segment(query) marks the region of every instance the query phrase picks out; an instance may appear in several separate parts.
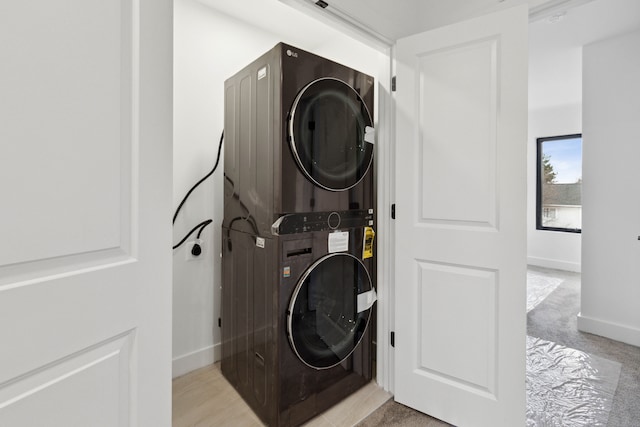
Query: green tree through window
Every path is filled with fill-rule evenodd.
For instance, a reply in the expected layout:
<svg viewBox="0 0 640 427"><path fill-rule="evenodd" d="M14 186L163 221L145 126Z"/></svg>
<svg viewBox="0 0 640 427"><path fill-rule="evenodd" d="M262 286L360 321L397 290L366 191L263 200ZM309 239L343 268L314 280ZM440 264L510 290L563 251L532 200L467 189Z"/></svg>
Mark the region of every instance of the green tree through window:
<svg viewBox="0 0 640 427"><path fill-rule="evenodd" d="M536 228L540 230L574 232L581 232L582 207L581 203L582 183L582 138L580 134L537 138L538 160L537 183Z"/></svg>
<svg viewBox="0 0 640 427"><path fill-rule="evenodd" d="M543 154L542 159L543 168L544 176L544 183L554 183L556 179L557 174L554 170L553 165L550 160L550 156L547 154Z"/></svg>

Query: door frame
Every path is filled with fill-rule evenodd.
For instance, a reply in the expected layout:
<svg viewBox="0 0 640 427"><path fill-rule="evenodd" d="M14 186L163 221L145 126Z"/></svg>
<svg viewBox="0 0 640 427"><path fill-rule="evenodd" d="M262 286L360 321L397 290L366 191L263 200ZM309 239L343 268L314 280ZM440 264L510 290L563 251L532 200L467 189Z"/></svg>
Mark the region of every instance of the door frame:
<svg viewBox="0 0 640 427"><path fill-rule="evenodd" d="M395 163L395 102L392 89L392 78L395 74L395 42L384 37L371 28L351 17L330 8L322 9L313 4L296 0L278 0L322 22L336 27L347 35L356 39L381 52L387 59L379 71L377 89L378 122L375 123L376 133L376 150L374 159L376 168L377 210L376 220L377 228L376 250L378 259L377 268L378 272L377 289L378 294L376 331L376 382L385 390L395 394L395 353L392 349L391 340L391 332L395 330L395 254L396 240L395 223L390 211L395 199L396 174ZM551 0L549 5L529 9L529 21L536 17L558 7L558 0ZM492 9L476 15L478 16L497 11Z"/></svg>
<svg viewBox="0 0 640 427"><path fill-rule="evenodd" d="M379 70L378 93L378 123L376 123L376 150L374 159L376 163L376 177L377 213L376 217L378 239L376 244L377 258L377 291L378 295L376 325L376 381L385 391L394 392L394 372L395 354L392 350L390 335L394 329L395 317L395 258L394 254L395 246L395 225L391 213L391 207L395 199L395 148L393 144L395 136L395 102L392 91L392 77L395 73L395 64L394 59L395 51L393 46L389 46L384 53L387 59L384 69Z"/></svg>

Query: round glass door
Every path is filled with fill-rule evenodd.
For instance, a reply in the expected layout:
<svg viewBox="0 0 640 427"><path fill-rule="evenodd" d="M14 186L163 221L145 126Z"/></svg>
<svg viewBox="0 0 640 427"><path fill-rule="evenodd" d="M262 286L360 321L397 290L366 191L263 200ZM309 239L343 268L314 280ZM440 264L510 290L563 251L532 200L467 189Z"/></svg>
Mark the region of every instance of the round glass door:
<svg viewBox="0 0 640 427"><path fill-rule="evenodd" d="M300 168L311 181L323 188L334 191L346 190L354 186L364 177L370 166L373 154L373 144L364 141L366 128L372 126L372 121L368 110L363 100L357 92L347 84L340 80L332 78L324 78L312 82L300 91L293 104L289 124L289 133L291 149Z"/></svg>
<svg viewBox="0 0 640 427"><path fill-rule="evenodd" d="M371 279L363 263L357 258L348 254L341 253L328 255L318 260L303 274L294 291L289 307L287 319L287 331L290 342L296 354L307 365L316 369L330 368L340 363L353 352L362 339L370 318L371 307L358 307L358 296L372 290Z"/></svg>

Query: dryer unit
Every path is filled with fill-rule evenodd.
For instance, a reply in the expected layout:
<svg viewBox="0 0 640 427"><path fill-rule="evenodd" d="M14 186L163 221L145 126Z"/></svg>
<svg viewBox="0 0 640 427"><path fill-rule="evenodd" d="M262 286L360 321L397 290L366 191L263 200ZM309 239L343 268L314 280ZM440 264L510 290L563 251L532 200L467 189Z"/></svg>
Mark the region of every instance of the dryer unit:
<svg viewBox="0 0 640 427"><path fill-rule="evenodd" d="M257 234L271 234L273 223L283 215L295 213L369 211L374 207L373 155L374 147L373 113L374 95L374 79L368 75L294 47L280 43L225 82L225 199L224 226Z"/></svg>
<svg viewBox="0 0 640 427"><path fill-rule="evenodd" d="M340 229L339 243L330 243L335 231L328 230L262 239L251 234L223 228L223 253L222 372L263 422L270 426L297 426L326 410L369 382L372 377L372 328L370 324L375 300L375 258L362 256L367 220L362 218L362 227Z"/></svg>
<svg viewBox="0 0 640 427"><path fill-rule="evenodd" d="M325 410L367 383L372 377L372 329L369 325L375 300L375 260L372 240L366 240L374 223L373 134L372 120L374 91L373 77L285 44L279 44L225 82L225 187L223 231L222 288L222 373L264 422L271 426L296 426Z"/></svg>

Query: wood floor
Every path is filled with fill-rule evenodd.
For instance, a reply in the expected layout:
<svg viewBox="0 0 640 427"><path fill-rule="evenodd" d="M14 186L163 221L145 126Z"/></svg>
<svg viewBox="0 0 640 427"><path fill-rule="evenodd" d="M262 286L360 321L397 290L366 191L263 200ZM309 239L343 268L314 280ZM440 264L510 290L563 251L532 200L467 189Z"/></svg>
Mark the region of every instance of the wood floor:
<svg viewBox="0 0 640 427"><path fill-rule="evenodd" d="M258 427L264 426L239 395L221 374L219 362L184 375L173 380L173 427ZM375 382L371 382L360 390L332 408L306 423L305 427L352 427L371 413L391 398L390 394L379 388Z"/></svg>

